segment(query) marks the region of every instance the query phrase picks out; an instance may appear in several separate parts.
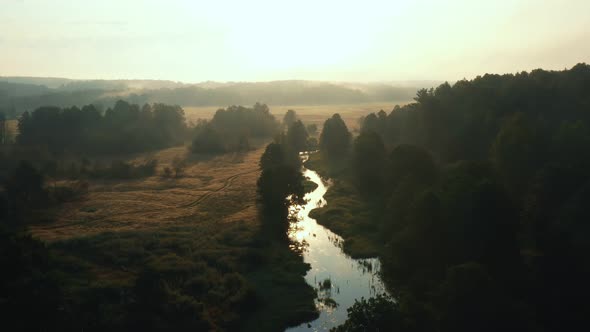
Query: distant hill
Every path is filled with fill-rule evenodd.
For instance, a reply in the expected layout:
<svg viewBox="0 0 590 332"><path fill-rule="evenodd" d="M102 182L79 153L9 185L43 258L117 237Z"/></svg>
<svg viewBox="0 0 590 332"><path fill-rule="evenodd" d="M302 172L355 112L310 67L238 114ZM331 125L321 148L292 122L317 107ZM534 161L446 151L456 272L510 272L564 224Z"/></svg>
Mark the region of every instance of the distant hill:
<svg viewBox="0 0 590 332"><path fill-rule="evenodd" d="M16 83L0 81L0 98L3 96L11 96L15 97L30 96L34 96L48 93L52 90L44 85L27 84L21 83Z"/></svg>
<svg viewBox="0 0 590 332"><path fill-rule="evenodd" d="M6 77L0 76L0 81L5 82L11 83L26 84L39 85L43 85L49 88L57 88L74 80L63 78L39 77Z"/></svg>
<svg viewBox="0 0 590 332"><path fill-rule="evenodd" d="M303 105L344 104L374 102L404 102L412 99L420 88L435 86L435 81L421 81L414 84L410 82L390 83L347 83L293 80L262 82L216 82L210 81L192 84L162 80L76 80L60 78L12 77L0 77L0 110L12 116L16 116L26 110L32 110L41 106L52 106L67 107L77 105L94 104L100 108L111 107L119 98L137 104L159 102L184 106L210 106L223 107L235 104L249 105L259 102L271 105Z"/></svg>

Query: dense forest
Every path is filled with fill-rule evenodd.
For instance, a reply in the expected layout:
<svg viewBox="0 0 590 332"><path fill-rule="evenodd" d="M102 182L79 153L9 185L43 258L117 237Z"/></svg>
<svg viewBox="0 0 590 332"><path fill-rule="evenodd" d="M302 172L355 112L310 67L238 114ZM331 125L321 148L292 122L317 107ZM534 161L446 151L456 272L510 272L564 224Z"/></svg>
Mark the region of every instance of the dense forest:
<svg viewBox="0 0 590 332"><path fill-rule="evenodd" d="M349 310L349 319L337 331L382 330L415 331L483 331L514 330L556 331L573 330L588 324L590 308L586 300L590 294L590 227L587 210L590 184L588 169L590 158L590 65L579 64L568 70L560 71L537 70L510 75L487 75L418 92L414 103L365 117L361 122L361 134L352 139L345 125L337 115L326 121L320 140L321 158L309 161L309 167L322 171L336 180L331 190L332 207L317 210L318 222L334 226L344 237L354 239L361 232L372 241L382 259L383 275L395 300L384 296L360 301ZM362 255L362 250L345 244L345 250L354 255ZM358 199L354 204L339 204L345 197ZM345 217L352 207L362 210L351 217Z"/></svg>

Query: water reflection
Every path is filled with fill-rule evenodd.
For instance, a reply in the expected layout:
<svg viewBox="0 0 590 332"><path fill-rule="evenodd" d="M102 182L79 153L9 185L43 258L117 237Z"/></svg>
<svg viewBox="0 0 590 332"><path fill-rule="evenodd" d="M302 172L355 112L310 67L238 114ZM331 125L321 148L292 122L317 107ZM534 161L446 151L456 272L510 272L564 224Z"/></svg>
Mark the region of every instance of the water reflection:
<svg viewBox="0 0 590 332"><path fill-rule="evenodd" d="M288 329L288 331L325 331L344 322L347 316L346 310L353 304L355 299L366 298L386 292L384 287L378 275L380 268L380 263L378 259L353 259L342 252L342 238L317 223L315 219L309 217L309 212L314 209L329 204L323 197L327 190L329 183L324 183L316 172L304 168L304 175L319 186L313 191L305 196L307 203L301 206L292 207L291 212L298 220L292 224L289 234L293 242L292 248L302 252L305 261L312 266L305 277L306 281L315 288L317 293L316 306L320 313L320 317L312 322Z"/></svg>

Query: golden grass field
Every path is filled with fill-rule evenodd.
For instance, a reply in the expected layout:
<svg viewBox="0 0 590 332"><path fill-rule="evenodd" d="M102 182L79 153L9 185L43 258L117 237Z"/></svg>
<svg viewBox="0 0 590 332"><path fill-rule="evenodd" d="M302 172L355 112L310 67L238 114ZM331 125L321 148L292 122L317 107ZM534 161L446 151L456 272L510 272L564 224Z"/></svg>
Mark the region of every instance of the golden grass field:
<svg viewBox="0 0 590 332"><path fill-rule="evenodd" d="M313 123L317 124L320 129L324 121L335 113L339 113L351 130L358 128L358 119L362 116L382 110L388 113L393 109L396 103L366 103L362 104L325 105L269 105L271 112L278 120L282 119L287 110L291 109L295 110L299 117L304 123L309 124ZM183 107L187 120L195 122L199 119L211 119L218 107ZM399 103L402 105L410 102Z"/></svg>
<svg viewBox="0 0 590 332"><path fill-rule="evenodd" d="M7 120L6 122L8 134L8 140L14 140L14 138L16 134L18 131L18 121L16 120Z"/></svg>
<svg viewBox="0 0 590 332"><path fill-rule="evenodd" d="M31 229L34 235L46 241L60 240L75 237L93 235L104 232L133 231L140 231L173 226L196 226L200 219L208 219L211 214L219 216L217 223L221 224L236 221L256 222L256 182L259 175L258 163L264 147L245 153L227 154L204 160L191 160L186 147L175 147L154 153L132 158L132 160L150 159L154 158L158 160L158 175L138 180L108 181L90 181L88 195L81 200L64 204L56 214L55 223L33 225ZM165 178L160 175L165 167L170 167L174 158L186 158L188 164L182 177L177 179Z"/></svg>

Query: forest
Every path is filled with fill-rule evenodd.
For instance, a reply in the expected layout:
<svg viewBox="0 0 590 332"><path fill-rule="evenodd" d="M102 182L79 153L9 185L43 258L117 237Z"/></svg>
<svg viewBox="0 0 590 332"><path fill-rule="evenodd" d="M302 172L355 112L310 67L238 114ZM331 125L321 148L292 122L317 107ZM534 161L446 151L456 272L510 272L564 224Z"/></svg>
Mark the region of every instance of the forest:
<svg viewBox="0 0 590 332"><path fill-rule="evenodd" d="M588 323L590 308L585 300L590 294L587 281L590 276L590 229L587 217L589 178L590 126L590 65L579 64L565 71L537 70L510 75L486 75L417 92L414 103L363 117L359 136L353 137L337 114L326 121L319 142L321 154L308 165L337 180L326 196L330 206L314 211L319 221L345 237L344 249L357 256L374 251L382 258L384 279L393 295L360 300L349 311L348 320L336 331L381 330L416 331L474 331L522 330L531 331L554 331L573 330ZM365 247L358 247L359 239L368 239ZM338 203L356 197L355 204ZM358 209L352 216L345 212Z"/></svg>

